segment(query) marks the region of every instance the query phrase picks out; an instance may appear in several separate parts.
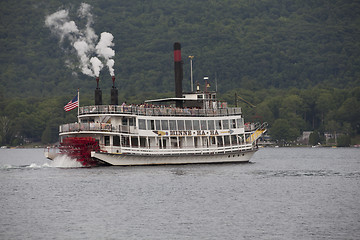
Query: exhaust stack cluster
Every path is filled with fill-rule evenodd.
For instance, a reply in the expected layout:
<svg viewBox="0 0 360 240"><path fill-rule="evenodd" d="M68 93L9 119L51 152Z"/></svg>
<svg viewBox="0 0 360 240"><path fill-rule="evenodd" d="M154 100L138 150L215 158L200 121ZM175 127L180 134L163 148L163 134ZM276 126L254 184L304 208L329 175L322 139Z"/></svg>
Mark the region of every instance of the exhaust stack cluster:
<svg viewBox="0 0 360 240"><path fill-rule="evenodd" d="M111 90L111 94L110 105L118 105L118 90L115 86L115 76L112 76L112 79L113 85ZM100 88L99 87L99 77L96 77L97 86L95 90L95 105L102 105L102 92Z"/></svg>

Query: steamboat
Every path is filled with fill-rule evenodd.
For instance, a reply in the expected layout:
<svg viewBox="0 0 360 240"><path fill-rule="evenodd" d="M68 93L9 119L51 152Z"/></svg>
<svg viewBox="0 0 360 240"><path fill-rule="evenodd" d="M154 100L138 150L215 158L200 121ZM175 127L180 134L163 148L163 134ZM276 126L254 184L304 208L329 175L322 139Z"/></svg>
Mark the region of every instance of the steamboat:
<svg viewBox="0 0 360 240"><path fill-rule="evenodd" d="M198 84L195 90L185 94L182 90L183 68L182 64L180 43L174 43L175 97L151 100L147 100L141 105L118 104L118 92L114 84L116 78L112 76L113 84L111 91L111 105L103 105L101 91L97 84L95 92L95 105L78 107L78 122L61 125L59 129L60 145L58 154L52 154L48 150L45 155L51 160L59 154L66 154L87 166L102 165L118 165L123 166L144 165L184 164L239 162L248 162L257 149L257 141L266 130L266 123L256 123L245 124L242 112L240 107L227 107L227 103L217 100L216 91L208 91L208 78L204 76L205 86L201 91Z"/></svg>

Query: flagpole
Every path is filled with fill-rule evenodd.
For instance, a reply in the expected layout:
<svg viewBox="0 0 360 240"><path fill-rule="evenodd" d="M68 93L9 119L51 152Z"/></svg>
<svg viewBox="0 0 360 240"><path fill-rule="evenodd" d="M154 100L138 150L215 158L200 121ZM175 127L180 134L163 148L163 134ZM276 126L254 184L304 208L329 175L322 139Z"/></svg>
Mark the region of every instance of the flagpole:
<svg viewBox="0 0 360 240"><path fill-rule="evenodd" d="M80 113L80 104L79 91L79 87L78 89L78 123L80 123L79 115Z"/></svg>

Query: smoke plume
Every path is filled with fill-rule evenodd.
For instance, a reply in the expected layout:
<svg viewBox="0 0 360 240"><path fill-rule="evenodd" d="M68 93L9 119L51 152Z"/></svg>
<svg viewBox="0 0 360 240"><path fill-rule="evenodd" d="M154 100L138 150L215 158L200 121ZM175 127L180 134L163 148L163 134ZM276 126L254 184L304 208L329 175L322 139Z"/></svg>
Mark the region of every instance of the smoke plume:
<svg viewBox="0 0 360 240"><path fill-rule="evenodd" d="M96 57L92 57L90 60L91 63L93 67L93 69L95 76L99 76L100 72L103 67L103 65L101 61Z"/></svg>
<svg viewBox="0 0 360 240"><path fill-rule="evenodd" d="M105 63L108 66L111 77L114 75L114 60L112 59L115 55L115 51L110 47L114 46L113 42L113 35L107 32L103 32L97 45L98 37L91 26L93 23L93 17L90 11L92 6L83 2L77 12L79 18L86 19L86 24L84 29L79 29L74 21L70 20L68 10L60 10L50 15L46 16L45 24L53 33L59 37L60 43L63 43L64 39L68 39L70 43L75 50L79 59L79 67L83 74L94 77L99 75Z"/></svg>
<svg viewBox="0 0 360 240"><path fill-rule="evenodd" d="M60 37L60 42L62 42L65 37L69 37L70 41L74 41L74 39L71 33L77 34L80 32L79 31L74 21L70 21L69 19L68 12L67 10L61 10L59 11L47 16L45 22L46 26L50 28L52 32Z"/></svg>
<svg viewBox="0 0 360 240"><path fill-rule="evenodd" d="M106 62L107 67L108 66L110 74L112 77L114 75L114 71L113 67L114 63L114 59L110 59L115 56L115 52L113 49L109 48L115 44L112 43L113 37L112 33L105 32L101 33L101 34L100 40L96 46L96 50L99 56L103 57Z"/></svg>

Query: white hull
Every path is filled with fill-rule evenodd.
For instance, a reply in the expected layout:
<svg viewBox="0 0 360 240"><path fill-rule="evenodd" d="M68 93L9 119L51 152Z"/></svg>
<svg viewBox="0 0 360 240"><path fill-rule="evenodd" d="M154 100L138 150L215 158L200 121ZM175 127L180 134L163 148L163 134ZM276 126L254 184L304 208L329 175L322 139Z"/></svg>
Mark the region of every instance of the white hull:
<svg viewBox="0 0 360 240"><path fill-rule="evenodd" d="M101 162L117 166L124 166L147 165L161 165L184 164L195 164L218 163L240 163L249 162L250 158L252 157L256 150L251 151L243 152L227 154L207 155L184 155L160 156L144 156L124 154L112 154L96 152L91 152L91 157L95 158Z"/></svg>

